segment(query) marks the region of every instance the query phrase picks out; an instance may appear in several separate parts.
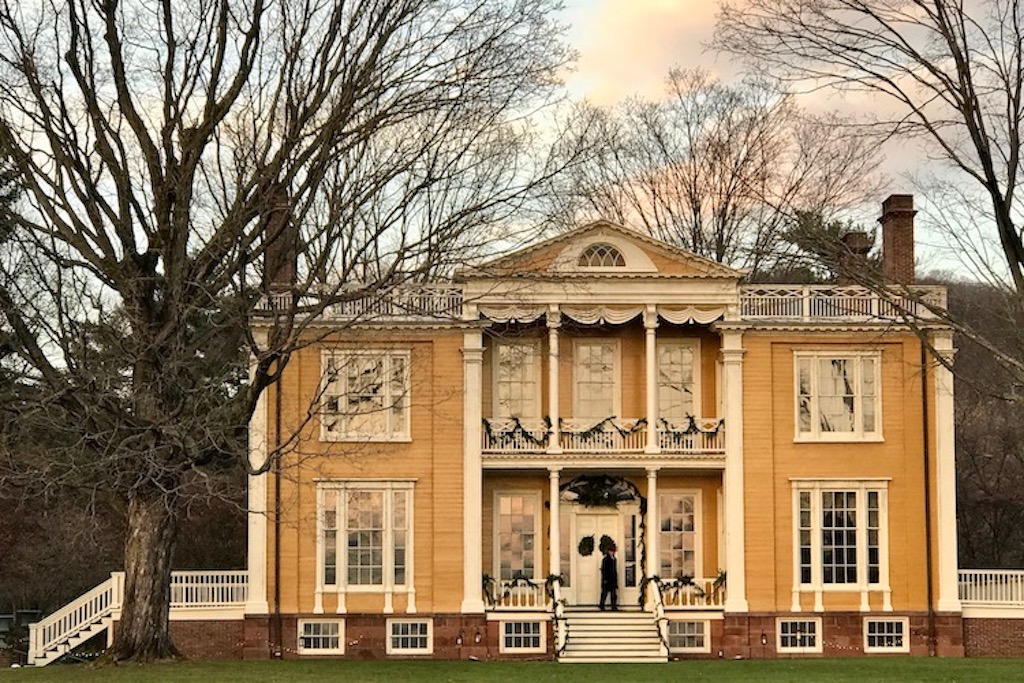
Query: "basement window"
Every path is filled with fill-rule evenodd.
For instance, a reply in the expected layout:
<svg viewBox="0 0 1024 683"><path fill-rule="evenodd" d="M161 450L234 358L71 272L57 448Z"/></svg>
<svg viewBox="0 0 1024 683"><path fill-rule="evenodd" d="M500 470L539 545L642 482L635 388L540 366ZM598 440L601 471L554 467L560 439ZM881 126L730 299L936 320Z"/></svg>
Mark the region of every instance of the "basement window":
<svg viewBox="0 0 1024 683"><path fill-rule="evenodd" d="M545 652L544 622L536 621L509 621L501 623L502 635L500 652L505 653L540 653Z"/></svg>
<svg viewBox="0 0 1024 683"><path fill-rule="evenodd" d="M778 619L777 624L777 651L782 654L795 653L822 653L821 632L821 619Z"/></svg>
<svg viewBox="0 0 1024 683"><path fill-rule="evenodd" d="M298 627L298 654L344 654L344 620L299 620Z"/></svg>
<svg viewBox="0 0 1024 683"><path fill-rule="evenodd" d="M881 619L873 618L864 620L864 651L868 653L909 653L909 620L905 618L895 618Z"/></svg>
<svg viewBox="0 0 1024 683"><path fill-rule="evenodd" d="M428 655L433 653L432 630L432 620L390 619L387 623L389 636L387 644L387 655Z"/></svg>

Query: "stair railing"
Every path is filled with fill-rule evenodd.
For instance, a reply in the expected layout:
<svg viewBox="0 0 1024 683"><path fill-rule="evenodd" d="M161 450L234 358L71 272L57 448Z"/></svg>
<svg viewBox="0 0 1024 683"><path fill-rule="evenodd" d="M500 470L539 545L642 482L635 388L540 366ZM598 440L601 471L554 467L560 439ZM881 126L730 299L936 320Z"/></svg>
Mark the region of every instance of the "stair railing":
<svg viewBox="0 0 1024 683"><path fill-rule="evenodd" d="M44 657L47 651L59 645L71 637L108 616L116 609L120 607L121 593L118 589L116 578L112 575L109 579L94 588L38 622L29 625L29 661L33 662Z"/></svg>
<svg viewBox="0 0 1024 683"><path fill-rule="evenodd" d="M654 618L659 638L661 642L662 654L667 657L669 653L668 619L666 615L663 587L662 583L658 577L651 577L648 581L648 585L653 585L652 597Z"/></svg>
<svg viewBox="0 0 1024 683"><path fill-rule="evenodd" d="M565 650L568 643L568 621L565 615L565 603L561 596L560 588L563 578L559 575L550 575L546 582L551 603L553 632L555 640L555 650L556 656L560 656Z"/></svg>

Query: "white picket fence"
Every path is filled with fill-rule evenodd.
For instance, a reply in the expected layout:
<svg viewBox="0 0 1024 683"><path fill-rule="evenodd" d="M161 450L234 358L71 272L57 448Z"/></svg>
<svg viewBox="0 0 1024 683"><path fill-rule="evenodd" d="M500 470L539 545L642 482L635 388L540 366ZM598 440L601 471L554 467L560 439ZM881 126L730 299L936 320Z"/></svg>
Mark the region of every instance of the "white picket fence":
<svg viewBox="0 0 1024 683"><path fill-rule="evenodd" d="M125 576L123 572L113 572L107 580L41 620L29 626L29 665L44 666L69 652L87 639L106 630L114 616L122 608ZM171 611L218 608L242 608L247 600L248 590L248 572L244 570L193 571L173 572L171 580L170 603Z"/></svg>

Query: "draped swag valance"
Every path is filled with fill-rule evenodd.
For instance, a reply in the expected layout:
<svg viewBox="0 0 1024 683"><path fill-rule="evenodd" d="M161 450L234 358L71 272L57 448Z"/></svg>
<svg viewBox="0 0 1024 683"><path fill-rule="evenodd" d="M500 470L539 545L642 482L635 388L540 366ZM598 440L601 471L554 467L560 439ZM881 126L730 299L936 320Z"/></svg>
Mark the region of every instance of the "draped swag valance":
<svg viewBox="0 0 1024 683"><path fill-rule="evenodd" d="M581 324L623 324L641 315L645 309L645 305L625 307L595 306L565 306L560 309L563 316ZM501 323L528 323L540 319L549 309L545 306L480 306L480 313L487 319ZM693 306L679 309L658 307L657 311L660 318L672 324L708 324L723 317L725 312L724 308L702 309Z"/></svg>

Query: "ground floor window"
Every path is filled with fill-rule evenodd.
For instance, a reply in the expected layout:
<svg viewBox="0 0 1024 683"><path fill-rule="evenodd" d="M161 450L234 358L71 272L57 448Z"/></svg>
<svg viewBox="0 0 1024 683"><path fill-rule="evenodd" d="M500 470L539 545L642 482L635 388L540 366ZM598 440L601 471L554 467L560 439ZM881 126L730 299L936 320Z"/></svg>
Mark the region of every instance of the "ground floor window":
<svg viewBox="0 0 1024 683"><path fill-rule="evenodd" d="M659 573L662 578L673 579L684 577L694 577L698 575L698 552L699 498L695 493L683 492L667 492L659 495L659 512L660 532L658 541L660 557Z"/></svg>
<svg viewBox="0 0 1024 683"><path fill-rule="evenodd" d="M778 619L777 624L777 648L779 653L818 653L822 652L821 637L821 619Z"/></svg>
<svg viewBox="0 0 1024 683"><path fill-rule="evenodd" d="M709 622L705 620L693 620L683 621L668 621L669 648L671 652L689 652L706 653L710 651Z"/></svg>
<svg viewBox="0 0 1024 683"><path fill-rule="evenodd" d="M502 636L501 651L511 653L544 652L544 626L546 622L534 621L509 621L502 623Z"/></svg>
<svg viewBox="0 0 1024 683"><path fill-rule="evenodd" d="M299 620L298 627L298 654L344 654L344 620Z"/></svg>
<svg viewBox="0 0 1024 683"><path fill-rule="evenodd" d="M906 653L910 651L908 634L909 630L909 620L905 618L893 618L881 619L873 618L864 620L864 646L865 652L874 653Z"/></svg>
<svg viewBox="0 0 1024 683"><path fill-rule="evenodd" d="M536 540L540 533L540 494L526 492L522 493L498 492L496 496L496 554L497 562L496 573L501 580L509 580L519 578L535 579L537 575L538 557Z"/></svg>
<svg viewBox="0 0 1024 683"><path fill-rule="evenodd" d="M432 630L432 620L389 619L387 623L389 636L387 644L387 654L429 654L433 653Z"/></svg>

